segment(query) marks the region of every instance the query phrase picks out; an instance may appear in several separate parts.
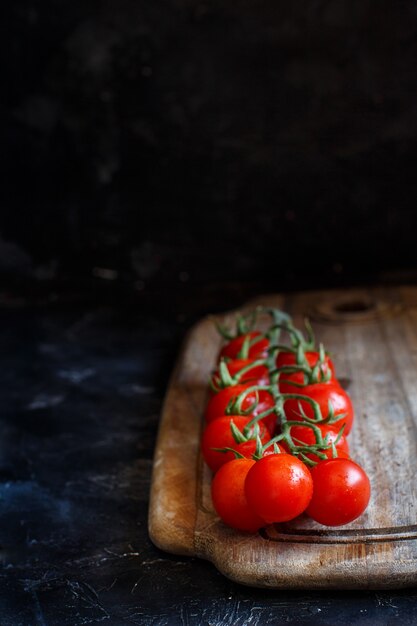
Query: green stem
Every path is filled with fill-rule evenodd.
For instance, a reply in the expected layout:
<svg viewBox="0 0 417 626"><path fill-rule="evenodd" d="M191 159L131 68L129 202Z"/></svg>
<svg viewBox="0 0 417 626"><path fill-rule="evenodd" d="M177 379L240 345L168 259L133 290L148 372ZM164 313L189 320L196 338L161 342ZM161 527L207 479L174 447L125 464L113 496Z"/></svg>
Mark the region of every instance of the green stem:
<svg viewBox="0 0 417 626"><path fill-rule="evenodd" d="M253 337L247 336L244 341L241 349L237 355L237 359L248 359L249 357L250 349L266 337L262 334Z"/></svg>
<svg viewBox="0 0 417 626"><path fill-rule="evenodd" d="M300 330L296 329L289 315L277 309L269 307L258 307L253 313L237 318L237 334L243 335L254 327L257 313L265 313L271 316L272 323L267 333L245 340L238 358L248 358L250 348L265 337L270 340L267 359L259 359L241 369L233 378L230 374L225 362L220 365L221 384L223 380L235 385L251 368L261 365L266 365L269 371L270 385L253 385L247 388L229 403L225 413L251 414L259 404L259 391L268 391L274 399L274 406L253 417L245 427L241 436L246 437L253 427L259 431L259 421L275 412L280 424L281 432L262 447L258 431L256 459L261 457L264 450L273 445L277 449L278 442L284 442L290 452L304 461L308 465L312 466L317 463L308 458L308 454L314 453L318 459L327 458L324 451L332 448L333 454L337 456L336 445L343 433L343 427L335 442L330 443L324 439L319 425L333 423L341 419L345 415L335 415L331 401L327 417L323 418L318 402L301 393L280 393L279 388L280 375L301 372L308 380L307 384L327 381L330 376L330 371L324 374L323 369L326 357L324 347L320 344L318 360L314 367L310 366L306 358L305 351L314 349L314 335L309 320L305 319L306 339ZM312 429L315 439L315 444L307 445L291 436L292 426L304 426ZM276 368L276 356L279 351L293 352L296 356L296 365ZM288 420L285 411L285 403L289 400L299 400L301 420ZM255 400L246 411L241 408L247 394L255 393ZM283 330L290 335L291 347L279 343L280 334ZM312 409L313 417L308 417L302 407L301 402L307 402ZM291 382L297 388L306 385Z"/></svg>

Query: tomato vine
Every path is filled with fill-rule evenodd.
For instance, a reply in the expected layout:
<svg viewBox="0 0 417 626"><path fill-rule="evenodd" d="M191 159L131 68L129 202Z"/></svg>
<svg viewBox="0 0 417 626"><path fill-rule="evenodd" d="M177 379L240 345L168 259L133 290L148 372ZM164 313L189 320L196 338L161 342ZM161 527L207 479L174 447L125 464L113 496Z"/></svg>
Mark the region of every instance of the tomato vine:
<svg viewBox="0 0 417 626"><path fill-rule="evenodd" d="M259 518L265 524L292 520L303 512L322 524L335 525L347 523L362 514L366 508L370 497L369 479L363 469L350 458L347 438L354 420L353 406L347 393L338 382L333 361L321 343L317 348L310 321L305 320L303 330L297 328L288 313L272 307L259 307L247 314L237 316L234 330L216 324L224 342L219 354L217 366L209 381L210 397L205 410L206 426L203 433L202 448L203 457L215 475L212 487L213 506L222 520L236 529L253 532L259 528ZM267 315L271 322L265 333L256 328L259 314ZM226 464L228 468L217 478L217 474ZM246 520L239 525L239 516ZM242 459L248 459L251 463L242 463ZM228 491L231 503L228 508Z"/></svg>

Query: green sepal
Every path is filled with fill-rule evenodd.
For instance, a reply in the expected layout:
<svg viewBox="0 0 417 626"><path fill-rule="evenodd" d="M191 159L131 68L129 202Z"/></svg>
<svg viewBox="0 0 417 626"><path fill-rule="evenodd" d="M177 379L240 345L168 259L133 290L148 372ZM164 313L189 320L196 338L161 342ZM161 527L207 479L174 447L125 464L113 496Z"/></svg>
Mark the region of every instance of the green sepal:
<svg viewBox="0 0 417 626"><path fill-rule="evenodd" d="M247 441L248 439L239 429L231 419L230 423L230 427L233 437L237 443L243 443Z"/></svg>
<svg viewBox="0 0 417 626"><path fill-rule="evenodd" d="M235 383L234 379L233 378L230 374L227 364L224 360L225 359L221 359L219 365L219 370L220 382L221 388L223 388L234 385Z"/></svg>
<svg viewBox="0 0 417 626"><path fill-rule="evenodd" d="M246 457L245 456L236 450L230 447L226 447L222 448L212 448L212 450L223 453L229 452L233 452L236 458L242 459Z"/></svg>
<svg viewBox="0 0 417 626"><path fill-rule="evenodd" d="M244 340L241 348L237 355L238 360L239 359L248 359L249 357L249 351L251 344L251 336L247 335Z"/></svg>
<svg viewBox="0 0 417 626"><path fill-rule="evenodd" d="M256 445L255 452L253 456L253 458L259 459L262 458L263 449L263 445L260 437L259 434L258 434L256 438Z"/></svg>
<svg viewBox="0 0 417 626"><path fill-rule="evenodd" d="M304 323L307 335L307 339L306 344L307 351L314 350L315 345L315 341L314 332L310 322L308 318L304 318Z"/></svg>
<svg viewBox="0 0 417 626"><path fill-rule="evenodd" d="M235 335L227 328L222 324L215 319L213 319L213 321L219 334L226 340L229 341L235 338Z"/></svg>

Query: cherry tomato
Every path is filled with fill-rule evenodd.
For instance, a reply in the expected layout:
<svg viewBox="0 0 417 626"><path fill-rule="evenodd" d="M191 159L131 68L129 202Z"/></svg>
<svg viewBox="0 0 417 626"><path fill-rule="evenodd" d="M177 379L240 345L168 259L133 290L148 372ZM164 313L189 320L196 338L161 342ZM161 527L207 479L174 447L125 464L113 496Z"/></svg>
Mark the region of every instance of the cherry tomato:
<svg viewBox="0 0 417 626"><path fill-rule="evenodd" d="M226 414L226 410L230 403L235 399L243 392L254 386L251 382L245 383L225 388L221 390L210 398L205 411L205 418L208 423L212 421L218 417ZM274 409L275 403L272 395L267 390L261 390L257 391L248 391L241 404L242 411L251 411L251 416L256 416L270 409ZM270 414L261 420L270 432L274 433L276 422L276 416L275 412L271 412ZM235 412L233 414L239 414Z"/></svg>
<svg viewBox="0 0 417 626"><path fill-rule="evenodd" d="M255 365L240 375L239 374L243 369L248 367L255 361L251 359L234 359L225 363L229 373L232 378L237 378L238 383L241 383L249 381L253 381L254 384L267 385L269 382L269 369L264 365ZM211 387L214 387L217 391L221 390L221 379L218 367L211 377ZM213 389L211 393L216 393Z"/></svg>
<svg viewBox="0 0 417 626"><path fill-rule="evenodd" d="M278 368L297 365L297 357L295 353L291 352L279 352L276 360L276 364ZM330 372L330 376L329 380L336 380L335 369L334 365L330 357L327 354L321 367L320 366L321 377L327 376ZM296 372L291 374L287 373L282 373L280 376L280 380L294 382L300 384L304 384L304 374L301 372ZM321 354L317 351L306 351L305 355L308 365L312 368L316 365Z"/></svg>
<svg viewBox="0 0 417 626"><path fill-rule="evenodd" d="M204 430L201 443L203 457L210 469L215 473L225 462L236 457L230 452L226 453L215 450L221 448L232 448L239 451L244 444L238 444L235 440L230 425L232 420L241 433L250 420L247 416L225 416L216 419L209 423ZM266 443L270 439L270 435L266 428L261 426L259 435L262 443ZM246 443L250 443L249 447L253 447L253 453L256 447L256 439L251 439Z"/></svg>
<svg viewBox="0 0 417 626"><path fill-rule="evenodd" d="M311 518L320 523L329 526L337 526L349 523L361 515L365 510L369 502L371 490L368 476L360 466L350 459L339 458L322 461L310 470L314 487L313 496L306 512Z"/></svg>
<svg viewBox="0 0 417 626"><path fill-rule="evenodd" d="M313 429L307 426L292 426L290 429L290 433L294 443L297 445L312 445L316 444L316 438ZM327 439L327 442L330 444L336 440L338 436L338 430L335 428L336 424L332 425L325 425L318 425L318 427L321 432L323 439ZM349 446L346 438L343 433L336 445L336 447L338 458L341 456L347 458L349 457ZM314 453L307 453L306 457L316 462L323 460ZM333 458L333 452L331 447L329 449L321 451L328 458ZM287 446L283 443L284 448Z"/></svg>
<svg viewBox="0 0 417 626"><path fill-rule="evenodd" d="M261 528L264 524L263 519L253 512L247 503L244 486L246 477L248 472L256 462L254 460L246 459L235 459L224 464L214 476L211 486L211 493L214 508L221 519L228 525L235 529L243 531L254 532Z"/></svg>
<svg viewBox="0 0 417 626"><path fill-rule="evenodd" d="M329 415L329 402L331 402L335 416L343 414L346 415L331 425L338 431L345 424L344 434L347 435L351 430L354 418L354 412L352 403L346 391L337 383L332 383L316 383L300 387L295 386L288 383L280 383L279 388L282 393L300 394L316 401L319 405L322 417L325 418ZM303 411L308 418L314 418L314 412L312 407L308 400L298 399L287 399L284 404L284 408L287 419L299 421L303 420L302 413Z"/></svg>
<svg viewBox="0 0 417 626"><path fill-rule="evenodd" d="M307 507L311 499L313 490L313 483L310 472L306 465L290 454L275 454L263 457L249 470L245 484L245 492L248 504L253 511L268 523L277 523L291 520L301 514Z"/></svg>
<svg viewBox="0 0 417 626"><path fill-rule="evenodd" d="M219 360L222 358L237 359L245 341L249 337L250 342L255 339L261 337L258 341L254 342L249 348L246 357L252 359L259 358L263 358L268 355L269 341L266 337L262 337L262 333L258 331L254 331L238 336L227 343L221 350L219 356Z"/></svg>

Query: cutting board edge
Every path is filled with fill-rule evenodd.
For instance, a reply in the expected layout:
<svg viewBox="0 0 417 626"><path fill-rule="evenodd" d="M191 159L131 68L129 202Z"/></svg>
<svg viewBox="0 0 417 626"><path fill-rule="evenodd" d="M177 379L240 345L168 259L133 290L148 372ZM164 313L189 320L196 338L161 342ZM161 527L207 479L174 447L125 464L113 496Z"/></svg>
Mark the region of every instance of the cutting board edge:
<svg viewBox="0 0 417 626"><path fill-rule="evenodd" d="M172 520L157 519L157 515L151 506L149 517L149 530L152 541L161 549L170 553L188 556L197 556L210 562L228 578L240 584L253 587L277 589L347 589L389 589L413 587L417 584L417 573L414 569L411 573L406 571L397 572L388 578L382 579L367 569L368 579L357 581L354 576L350 578L345 576L344 580L326 578L306 581L301 579L296 581L272 579L267 573L264 578L258 579L249 571L242 570L238 572L232 568L226 567L224 562L203 550L197 550L195 543L195 527L178 529L178 535L175 541L164 536L167 522L172 524ZM181 353L186 349L195 331L205 324L210 320L216 319L221 321L240 312L247 310L260 303L282 302L283 295L277 294L265 294L251 299L236 309L222 313L206 316L196 323L187 334L184 340ZM163 412L165 412L165 405L169 403L169 392L175 378L174 374L180 369L181 357L179 357L169 385ZM332 294L329 289L319 293ZM197 515L197 502L193 511ZM160 424L160 430L163 426L163 415Z"/></svg>

